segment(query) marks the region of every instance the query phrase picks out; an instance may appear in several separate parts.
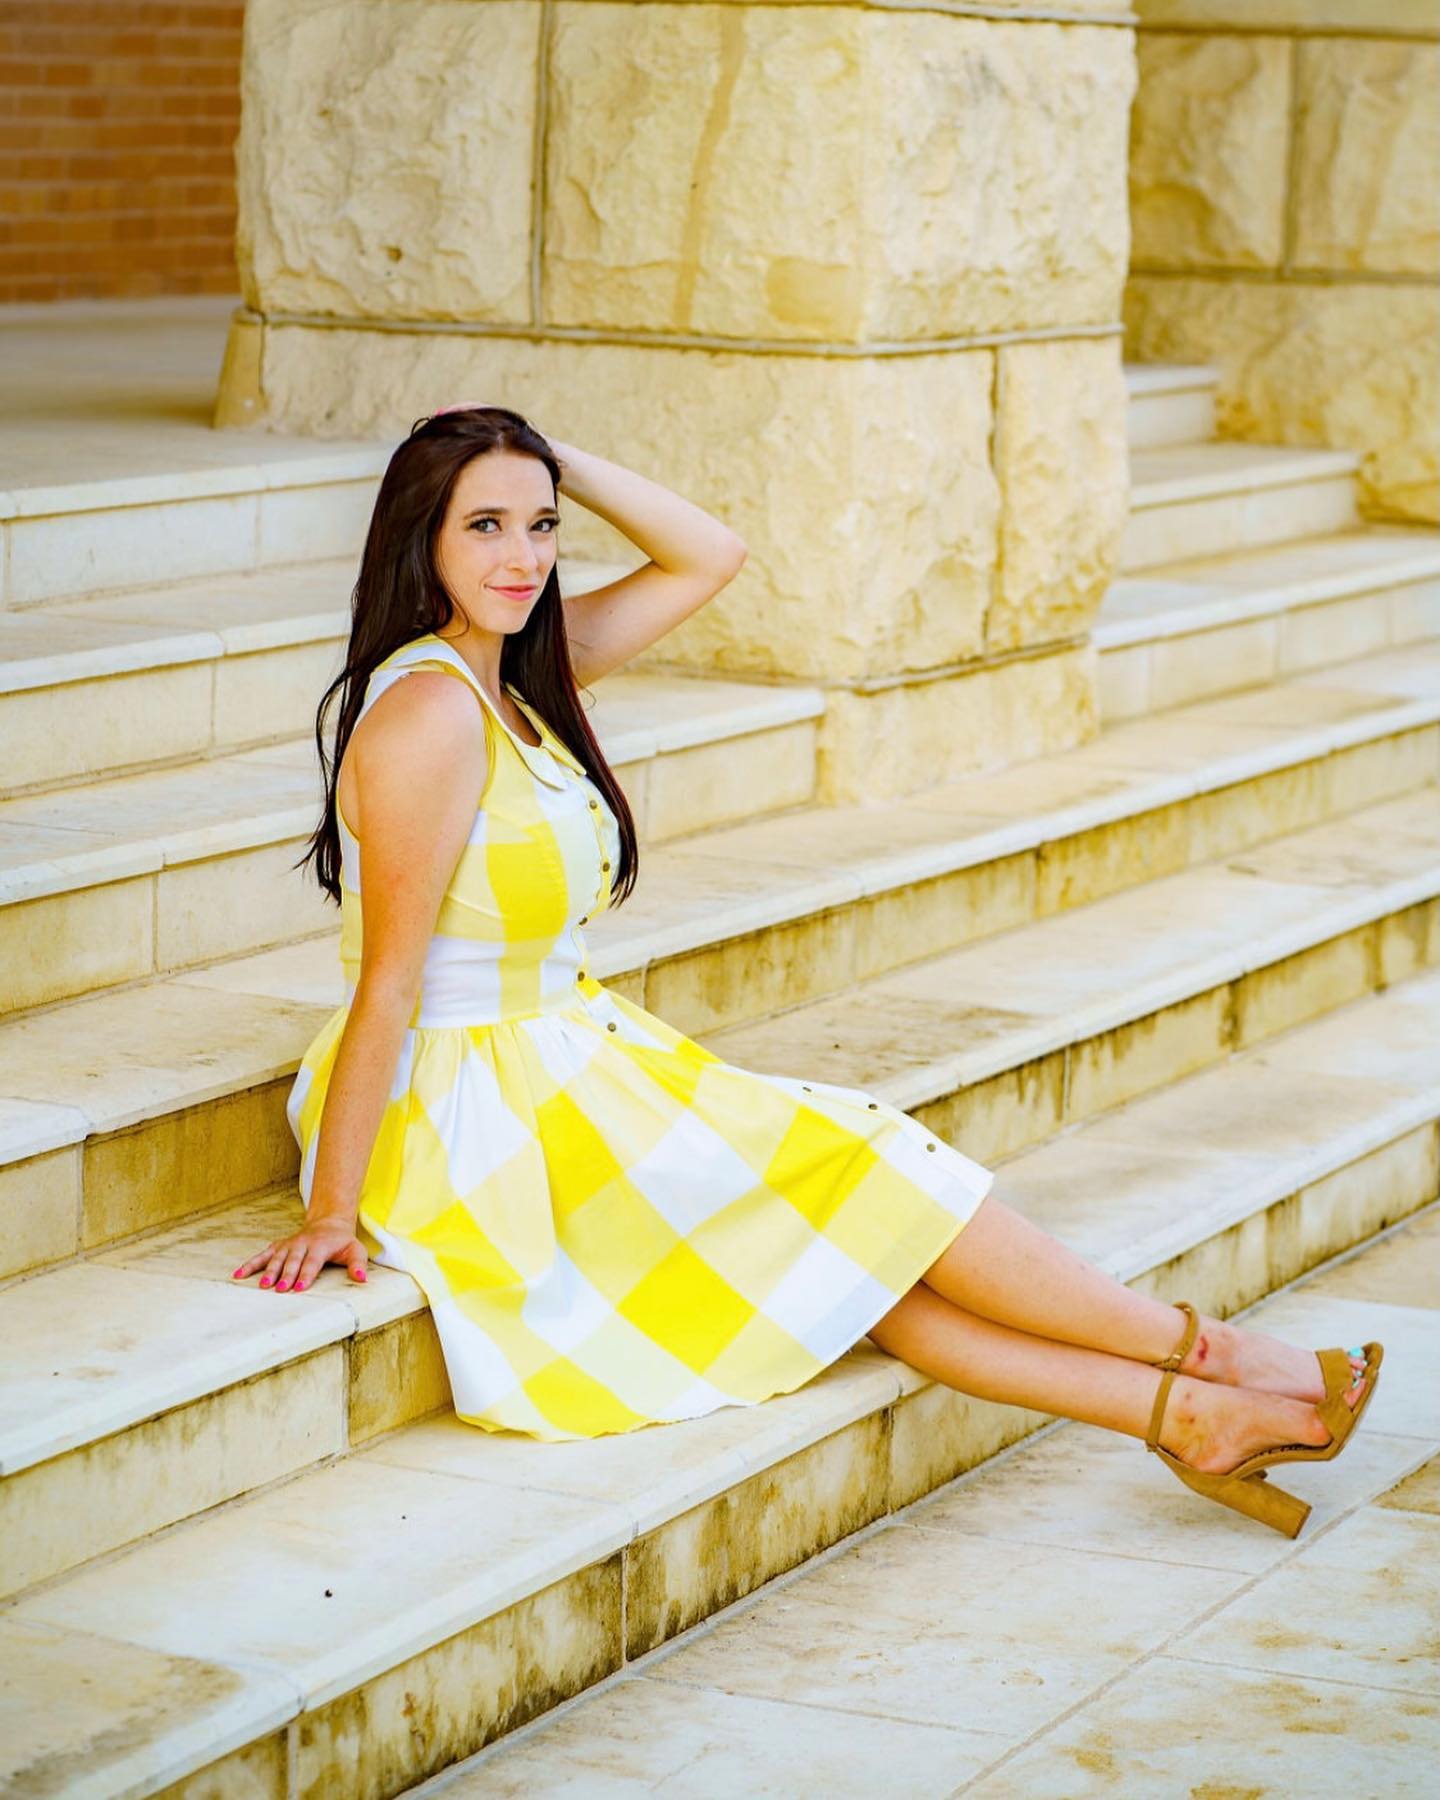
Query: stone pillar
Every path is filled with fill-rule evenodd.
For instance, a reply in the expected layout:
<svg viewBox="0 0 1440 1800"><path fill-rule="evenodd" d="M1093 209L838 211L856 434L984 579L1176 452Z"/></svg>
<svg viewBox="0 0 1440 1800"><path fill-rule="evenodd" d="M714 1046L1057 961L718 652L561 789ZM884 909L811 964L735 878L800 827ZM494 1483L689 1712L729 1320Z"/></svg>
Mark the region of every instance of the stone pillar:
<svg viewBox="0 0 1440 1800"><path fill-rule="evenodd" d="M1360 504L1370 517L1440 524L1440 9L1435 0L1135 0L1142 24L1131 171L1134 244L1125 307L1128 353L1137 361L1210 361L1221 371L1216 415L1222 436L1361 450Z"/></svg>
<svg viewBox="0 0 1440 1800"><path fill-rule="evenodd" d="M1115 566L1129 488L1119 313L1128 254L1126 143L1135 77L1133 15L1117 4L907 6L541 0L249 0L240 147L240 260L246 307L234 326L217 418L314 436L402 434L420 414L462 395L514 406L545 431L651 474L723 517L746 538L751 556L734 584L632 666L823 684L829 696L821 758L824 798L879 799L1088 739L1098 729L1090 623ZM562 506L567 553L615 558L625 541L583 508Z"/></svg>

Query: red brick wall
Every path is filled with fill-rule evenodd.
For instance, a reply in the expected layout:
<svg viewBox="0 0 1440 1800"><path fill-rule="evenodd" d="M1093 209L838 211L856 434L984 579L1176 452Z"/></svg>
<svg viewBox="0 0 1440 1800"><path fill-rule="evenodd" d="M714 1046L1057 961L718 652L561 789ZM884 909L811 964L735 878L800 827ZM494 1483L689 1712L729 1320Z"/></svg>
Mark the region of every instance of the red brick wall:
<svg viewBox="0 0 1440 1800"><path fill-rule="evenodd" d="M239 78L243 0L0 0L0 302L108 296L239 291L233 251L235 220L234 145L239 123Z"/></svg>

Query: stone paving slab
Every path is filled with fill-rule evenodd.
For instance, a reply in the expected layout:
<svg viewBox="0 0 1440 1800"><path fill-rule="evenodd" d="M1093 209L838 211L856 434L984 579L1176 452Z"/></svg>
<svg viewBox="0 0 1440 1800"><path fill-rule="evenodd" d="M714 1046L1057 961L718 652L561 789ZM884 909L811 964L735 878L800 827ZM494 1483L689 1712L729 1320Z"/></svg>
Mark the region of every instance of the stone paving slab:
<svg viewBox="0 0 1440 1800"><path fill-rule="evenodd" d="M1304 1533L1294 1542L1195 1497L1128 1439L1071 1423L1046 1432L865 1531L605 1683L418 1788L411 1795L635 1797L821 1793L843 1800L884 1793L1067 1800L1084 1796L1429 1797L1440 1752L1440 1405L1430 1373L1440 1344L1440 1205L1246 1315L1257 1327L1317 1345L1375 1335L1386 1344L1385 1376L1359 1436L1336 1463L1286 1466L1275 1477L1315 1505ZM1386 1272L1411 1270L1408 1304L1382 1292Z"/></svg>

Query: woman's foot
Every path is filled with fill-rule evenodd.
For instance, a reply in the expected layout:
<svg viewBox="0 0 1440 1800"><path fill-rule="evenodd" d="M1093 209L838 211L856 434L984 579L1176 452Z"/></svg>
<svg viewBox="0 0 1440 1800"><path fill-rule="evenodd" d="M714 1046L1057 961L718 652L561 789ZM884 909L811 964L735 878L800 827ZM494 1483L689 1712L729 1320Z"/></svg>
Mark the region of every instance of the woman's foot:
<svg viewBox="0 0 1440 1800"><path fill-rule="evenodd" d="M1197 1338L1180 1365L1180 1373L1204 1380L1307 1401L1317 1401L1324 1397L1325 1385L1316 1353L1248 1328L1201 1314ZM1351 1362L1358 1378L1364 1374L1364 1357L1352 1355ZM1185 1317L1177 1311L1176 1343Z"/></svg>
<svg viewBox="0 0 1440 1800"><path fill-rule="evenodd" d="M1295 1444L1324 1448L1331 1435L1312 1402L1177 1376L1169 1396L1159 1439L1161 1446L1192 1468L1208 1473L1228 1473L1255 1453ZM1362 1384L1358 1381L1344 1394L1345 1403L1353 1408L1362 1394Z"/></svg>

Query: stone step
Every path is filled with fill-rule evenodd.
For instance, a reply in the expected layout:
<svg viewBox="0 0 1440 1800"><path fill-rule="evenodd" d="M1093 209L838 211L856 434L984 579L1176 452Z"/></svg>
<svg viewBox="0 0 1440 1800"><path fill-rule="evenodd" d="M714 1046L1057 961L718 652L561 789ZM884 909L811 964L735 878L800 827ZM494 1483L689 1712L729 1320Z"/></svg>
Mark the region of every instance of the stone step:
<svg viewBox="0 0 1440 1800"><path fill-rule="evenodd" d="M1217 368L1201 365L1126 363L1125 376L1128 393L1127 436L1131 451L1210 441L1216 430L1215 396L1220 377Z"/></svg>
<svg viewBox="0 0 1440 1800"><path fill-rule="evenodd" d="M818 692L617 674L612 689L651 701L646 759L621 767L651 842L643 882L629 903L590 928L595 951L644 1003L692 1031L712 1029L842 988L855 978L1374 801L1434 779L1440 730L1440 641L1241 695L1122 725L1080 749L939 786L884 807L811 805ZM335 911L294 868L318 814L318 777L311 745L299 742L177 768L0 802L0 947L0 1005L15 1012L338 929ZM704 716L692 692L715 701L711 742L693 742ZM323 945L305 973L335 965L333 948ZM797 808L737 824L753 806Z"/></svg>
<svg viewBox="0 0 1440 1800"><path fill-rule="evenodd" d="M1175 1016L1175 1055L1198 1029L1223 1043L1238 996L1211 991L1246 977L1264 1016L1260 959L1286 959L1279 986L1298 981L1298 999L1393 978L1405 960L1434 957L1437 746L1434 707L1414 715L1400 702L1390 738L1376 741L1358 690L1309 687L1303 681L1116 729L1130 762L1073 753L931 794L930 810L815 810L709 835L699 850L662 846L637 896L594 924L588 972L693 1036L712 1036L772 1013L782 1034L817 1020L816 1056L852 1031L842 990L866 982L905 984L915 965L980 942L978 975L1030 931L1046 931L1047 955L1102 963L1128 952L1150 959L1130 1019L1140 1037L1185 996L1195 1003ZM0 1274L18 1274L292 1177L297 1164L283 1104L301 1052L344 995L333 934L54 1006L0 1023L0 1207L13 1210L13 1228L0 1235ZM1157 993L1153 980L1176 956L1148 908L1161 893L1192 940L1194 985ZM1001 996L987 1024L1024 1063L1040 1022ZM1112 999L1103 1027L1121 1047L1127 1018ZM1223 944L1207 935L1215 906L1234 916ZM1022 953L1016 978L1034 988Z"/></svg>
<svg viewBox="0 0 1440 1800"><path fill-rule="evenodd" d="M559 1800L574 1793L629 1800L660 1793L821 1795L831 1799L1101 1800L1104 1796L1431 1795L1440 1744L1432 1622L1440 1613L1440 1396L1432 1372L1440 1335L1440 1207L1431 1207L1255 1307L1245 1326L1313 1347L1377 1339L1386 1346L1382 1380L1354 1442L1337 1461L1285 1465L1273 1477L1313 1507L1298 1544L1189 1493L1136 1443L1091 1425L1059 1422L847 1541L558 1708L405 1793L431 1800Z"/></svg>
<svg viewBox="0 0 1440 1800"><path fill-rule="evenodd" d="M7 1341L24 1357L4 1432L8 1606L0 1654L34 1690L21 1741L28 1755L85 1767L89 1795L147 1795L203 1771L210 1792L290 1759L298 1790L398 1792L589 1687L865 1525L908 1505L1041 1426L1044 1416L967 1398L862 1341L800 1390L637 1434L555 1444L481 1432L456 1419L421 1358L396 1343L396 1319L424 1308L401 1273L377 1269L363 1292L333 1268L305 1295L216 1292L239 1237L228 1209L207 1220L211 1236L172 1233L9 1289L0 1299ZM1440 1065L1433 1025L1440 981L1434 972L1276 1039L1153 1099L1135 1103L1005 1166L1003 1190L1029 1214L1136 1287L1224 1316L1436 1197ZM436 1414L400 1423L383 1403L416 1401ZM95 1323L84 1346L72 1347L79 1312ZM162 1464L177 1477L160 1487L138 1477ZM415 1730L416 1693L424 1694L425 1731ZM145 1733L120 1728L143 1706Z"/></svg>
<svg viewBox="0 0 1440 1800"><path fill-rule="evenodd" d="M0 959L0 1009L16 1010L338 928L338 915L309 876L294 871L320 813L322 790L313 738L300 738L267 747L0 800L0 942L18 954ZM817 689L619 671L597 685L589 718L632 805L642 846L811 803L815 792L817 731L825 700Z"/></svg>
<svg viewBox="0 0 1440 1800"><path fill-rule="evenodd" d="M0 606L13 608L110 591L333 558L359 556L378 484L394 447L386 443L315 441L258 433L212 433L173 466L130 473L125 458L117 454L114 473L71 481L52 468L47 479L0 492L0 532L4 553Z"/></svg>
<svg viewBox="0 0 1440 1800"><path fill-rule="evenodd" d="M296 738L312 744L318 701L341 668L350 626L349 595L355 574L354 559L331 559L144 588L82 601L0 613L0 737L8 746L0 793L15 793ZM620 565L566 558L560 564L564 591L582 594L624 572ZM333 743L334 708L328 720Z"/></svg>
<svg viewBox="0 0 1440 1800"><path fill-rule="evenodd" d="M1130 509L1121 544L1119 573L1126 574L1183 559L1356 529L1361 522L1353 484L1361 454L1353 451L1258 445L1237 440L1140 449L1132 452Z"/></svg>
<svg viewBox="0 0 1440 1800"><path fill-rule="evenodd" d="M1142 575L1118 578L1107 592L1091 636L1098 649L1102 714L1107 721L1130 718L1440 635L1440 532L1403 526L1369 525L1361 530L1162 564Z"/></svg>

